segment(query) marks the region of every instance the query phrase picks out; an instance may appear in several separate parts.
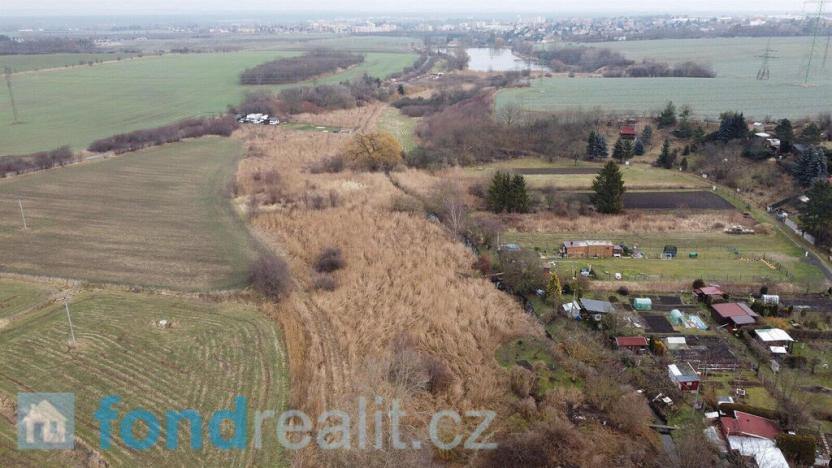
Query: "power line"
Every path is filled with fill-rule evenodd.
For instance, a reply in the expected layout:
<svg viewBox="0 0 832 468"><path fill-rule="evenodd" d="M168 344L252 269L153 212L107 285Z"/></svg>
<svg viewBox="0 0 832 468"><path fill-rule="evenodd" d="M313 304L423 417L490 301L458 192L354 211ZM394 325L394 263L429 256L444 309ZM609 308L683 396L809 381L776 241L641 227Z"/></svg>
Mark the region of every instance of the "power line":
<svg viewBox="0 0 832 468"><path fill-rule="evenodd" d="M771 59L779 58L773 55L774 50L770 47L771 43L771 38L769 38L764 52L762 55L758 55L757 58L761 58L762 62L761 66L758 71L756 79L759 80L770 80L770 70L769 63Z"/></svg>
<svg viewBox="0 0 832 468"><path fill-rule="evenodd" d="M818 5L817 13L815 19L815 25L813 29L813 33L812 42L810 47L809 56L804 79L804 85L808 84L815 52L817 45L817 41L820 28L821 19L822 19L826 0L809 0L805 3L817 3Z"/></svg>
<svg viewBox="0 0 832 468"><path fill-rule="evenodd" d="M11 77L12 69L9 65L4 68L4 73L9 95L9 98L13 114L13 123L19 123L18 114L14 98Z"/></svg>

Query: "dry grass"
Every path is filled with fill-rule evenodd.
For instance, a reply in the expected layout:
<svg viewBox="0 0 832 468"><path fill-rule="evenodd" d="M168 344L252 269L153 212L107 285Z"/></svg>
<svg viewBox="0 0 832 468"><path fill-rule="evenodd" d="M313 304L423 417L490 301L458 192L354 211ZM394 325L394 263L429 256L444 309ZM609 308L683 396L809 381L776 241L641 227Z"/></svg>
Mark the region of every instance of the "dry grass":
<svg viewBox="0 0 832 468"><path fill-rule="evenodd" d="M636 212L617 215L598 215L578 216L572 219L547 212L518 216L506 216L503 220L510 228L519 232L564 232L562 231L616 233L627 234L672 232L695 233L722 232L725 227L735 224L748 224L741 214L734 211L716 210L714 211L677 212Z"/></svg>
<svg viewBox="0 0 832 468"><path fill-rule="evenodd" d="M351 136L282 130L273 132L245 131L241 134L252 152L261 156L243 160L238 176L242 200L261 187L251 179L255 171L279 171L284 202L254 217L253 223L262 240L287 258L298 286L290 298L272 309L273 316L282 323L290 358L294 405L313 413L325 407L354 410L354 397L378 395L401 398L423 439L427 416L432 410L448 406L462 410L475 407L500 408L508 390L507 373L500 369L493 355L500 343L515 335L541 334L512 299L496 290L487 280L473 277L471 266L475 258L440 227L419 216L390 212L392 198L401 193L383 174L343 172L338 174L311 174L304 169L324 155L335 154ZM434 395L423 389L412 389L388 378L391 366L395 365L392 343L404 334L421 355L431 355L445 361L455 378L447 391ZM347 267L333 274L340 287L333 292L315 290L313 266L316 254L329 245L342 249ZM296 201L308 190L338 191L340 201L336 208L309 209ZM376 108L363 108L355 118L363 122L371 122ZM310 463L315 454L305 452L297 457L296 464Z"/></svg>
<svg viewBox="0 0 832 468"><path fill-rule="evenodd" d="M316 114L308 113L295 115L292 120L298 122L330 127L337 127L362 131L366 131L375 127L381 113L386 106L381 103L374 103L367 106Z"/></svg>

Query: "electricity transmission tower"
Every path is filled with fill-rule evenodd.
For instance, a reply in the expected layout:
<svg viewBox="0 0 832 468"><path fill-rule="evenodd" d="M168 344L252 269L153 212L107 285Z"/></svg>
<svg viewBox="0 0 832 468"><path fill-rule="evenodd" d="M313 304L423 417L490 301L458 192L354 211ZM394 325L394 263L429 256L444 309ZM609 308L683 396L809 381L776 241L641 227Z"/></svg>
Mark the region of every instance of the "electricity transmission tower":
<svg viewBox="0 0 832 468"><path fill-rule="evenodd" d="M8 90L10 103L12 109L13 115L13 123L15 124L19 123L17 110L14 98L11 78L12 70L10 66L6 66L4 69L4 75Z"/></svg>
<svg viewBox="0 0 832 468"><path fill-rule="evenodd" d="M818 37L820 30L821 21L823 17L826 0L808 0L804 3L810 4L815 3L818 5L815 17L815 24L813 30L813 35L809 53L808 61L805 72L804 81L804 85L808 85L814 59L815 51L817 47ZM828 43L827 45L827 54L828 52Z"/></svg>
<svg viewBox="0 0 832 468"><path fill-rule="evenodd" d="M769 37L764 53L760 55L756 57L762 59L761 67L758 71L756 79L759 80L770 80L770 72L769 63L771 59L779 58L773 55L774 50L770 47L771 40Z"/></svg>

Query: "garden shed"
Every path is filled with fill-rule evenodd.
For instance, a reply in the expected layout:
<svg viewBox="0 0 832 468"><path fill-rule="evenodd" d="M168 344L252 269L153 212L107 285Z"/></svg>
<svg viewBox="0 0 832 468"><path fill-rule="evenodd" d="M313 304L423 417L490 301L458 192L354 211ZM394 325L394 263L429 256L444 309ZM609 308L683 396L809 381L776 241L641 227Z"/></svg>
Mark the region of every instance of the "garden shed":
<svg viewBox="0 0 832 468"><path fill-rule="evenodd" d="M649 298L635 298L633 305L634 309L641 311L648 311L652 310L652 300Z"/></svg>

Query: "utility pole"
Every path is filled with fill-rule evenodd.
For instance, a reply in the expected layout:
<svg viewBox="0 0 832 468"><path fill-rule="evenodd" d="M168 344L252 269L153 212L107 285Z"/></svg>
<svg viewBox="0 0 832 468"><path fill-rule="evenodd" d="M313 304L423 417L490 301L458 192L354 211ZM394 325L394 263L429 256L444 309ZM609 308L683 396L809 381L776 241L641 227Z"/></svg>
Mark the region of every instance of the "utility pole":
<svg viewBox="0 0 832 468"><path fill-rule="evenodd" d="M10 102L13 114L13 123L15 124L19 123L18 114L14 98L12 84L11 79L12 69L9 65L4 68L4 75L8 90Z"/></svg>
<svg viewBox="0 0 832 468"><path fill-rule="evenodd" d="M771 59L778 58L773 55L774 50L770 46L771 42L771 38L769 38L767 43L766 48L763 54L756 57L762 59L762 63L760 68L757 74L757 80L769 80L770 76L770 72L769 63Z"/></svg>
<svg viewBox="0 0 832 468"><path fill-rule="evenodd" d="M18 202L22 218L24 229L24 230L28 230L28 227L23 208L21 199L18 199Z"/></svg>
<svg viewBox="0 0 832 468"><path fill-rule="evenodd" d="M822 67L825 71L826 68L828 56L829 55L830 45L832 45L832 32L831 32L827 35L827 39L822 66Z"/></svg>
<svg viewBox="0 0 832 468"><path fill-rule="evenodd" d="M815 25L813 29L813 34L812 43L811 43L804 81L804 85L808 85L812 64L817 43L821 20L822 19L826 0L809 0L805 3L817 3L818 5L817 13L815 19Z"/></svg>
<svg viewBox="0 0 832 468"><path fill-rule="evenodd" d="M73 347L77 344L71 319L70 311L68 306L68 302L66 300L65 303L65 308L68 320L71 336L71 343Z"/></svg>

